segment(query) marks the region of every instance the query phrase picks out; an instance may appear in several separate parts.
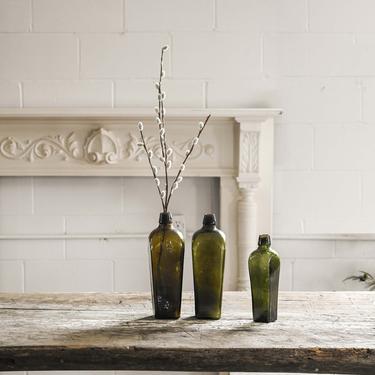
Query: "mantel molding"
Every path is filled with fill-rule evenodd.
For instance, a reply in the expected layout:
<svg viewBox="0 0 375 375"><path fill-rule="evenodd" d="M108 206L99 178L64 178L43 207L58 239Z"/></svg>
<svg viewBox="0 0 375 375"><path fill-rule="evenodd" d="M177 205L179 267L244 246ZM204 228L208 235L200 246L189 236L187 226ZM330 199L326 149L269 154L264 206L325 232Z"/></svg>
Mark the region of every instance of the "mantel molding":
<svg viewBox="0 0 375 375"><path fill-rule="evenodd" d="M220 178L220 224L227 236L227 245L237 272L237 280L228 284L227 288L247 289L249 285L247 271L247 258L250 250L256 247L257 237L260 232L272 233L273 134L274 118L282 113L280 109L202 109L172 108L167 111L168 145L174 150L173 155L171 174L175 174L198 127L198 122L203 120L210 112L211 118L190 159L184 176L212 176ZM138 120L143 122L146 141L156 156L160 151L154 112L150 109L102 109L98 108L36 109L0 109L0 176L150 176L149 166L141 148L137 145L139 136L137 128Z"/></svg>
<svg viewBox="0 0 375 375"><path fill-rule="evenodd" d="M0 118L20 118L24 117L33 118L89 118L100 119L133 118L138 119L141 117L152 118L156 115L153 110L149 108L84 108L81 107L77 108L0 108ZM192 118L205 116L210 113L214 118L234 118L239 122L250 121L256 119L274 118L282 114L282 110L277 108L169 108L167 115L170 118Z"/></svg>
<svg viewBox="0 0 375 375"><path fill-rule="evenodd" d="M151 110L142 108L130 109L70 108L63 109L55 108L6 109L0 109L0 175L73 176L81 175L88 176L149 176L149 169L141 150L137 145L138 139L137 122L141 120L145 123L145 134L155 154L160 152L154 124L155 113ZM258 173L259 162L258 153L260 126L282 112L278 109L187 109L171 108L167 114L167 124L175 159L183 158L187 146L194 134L194 126L211 112L212 117L191 159L186 175L195 176L232 176L237 177L245 173ZM244 133L242 129L247 123L258 124L257 132ZM241 145L238 147L238 122L241 129ZM240 149L240 165L236 160Z"/></svg>

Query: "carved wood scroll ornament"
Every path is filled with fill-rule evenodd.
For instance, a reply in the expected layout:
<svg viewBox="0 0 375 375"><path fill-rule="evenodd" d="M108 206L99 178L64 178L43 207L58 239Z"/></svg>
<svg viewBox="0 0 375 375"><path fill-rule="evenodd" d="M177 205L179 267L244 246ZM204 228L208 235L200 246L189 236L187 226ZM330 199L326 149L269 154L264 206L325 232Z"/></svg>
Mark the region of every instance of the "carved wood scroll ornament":
<svg viewBox="0 0 375 375"><path fill-rule="evenodd" d="M0 156L13 160L24 160L30 162L37 160L43 160L58 156L62 161L84 161L90 164L113 164L123 160L133 160L137 162L142 161L142 149L137 145L138 141L136 136L130 132L122 147L121 140L114 132L99 128L90 132L83 141L75 132L71 132L67 135L42 136L36 139L28 139L23 141L11 136L4 138L0 141ZM203 155L211 156L215 150L214 144L199 144L191 158L196 159ZM173 142L170 146L173 150L175 155L183 157L186 149L191 140L181 142ZM160 153L158 141L155 137L150 137L148 141L152 146L153 153L157 155Z"/></svg>

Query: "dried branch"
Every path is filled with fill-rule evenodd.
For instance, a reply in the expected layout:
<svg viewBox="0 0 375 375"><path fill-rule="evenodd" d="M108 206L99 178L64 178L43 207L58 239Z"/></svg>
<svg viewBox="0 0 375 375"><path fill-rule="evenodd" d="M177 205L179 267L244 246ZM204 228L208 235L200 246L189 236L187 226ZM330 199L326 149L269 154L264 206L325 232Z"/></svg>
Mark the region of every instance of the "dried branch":
<svg viewBox="0 0 375 375"><path fill-rule="evenodd" d="M165 93L162 89L162 83L165 76L164 65L164 53L168 50L168 46L164 46L161 51L159 81L155 83L158 94L158 106L154 108L157 115L156 120L159 131L159 139L161 150L160 160L163 164L164 168L165 186L165 190L160 190L160 181L157 177L157 167L153 165L151 159L153 156L152 151L148 149L145 140L143 133L143 124L140 122L138 126L140 133L142 142L139 142L139 146L143 147L146 153L160 197L162 203L163 211L167 213L170 200L173 193L178 187L183 178L181 175L185 167L186 162L193 151L195 146L199 141L200 136L206 125L211 115L208 115L205 121L200 123L200 128L196 137L192 141L190 149L186 150L186 155L174 180L170 187L169 182L168 169L172 168L172 162L171 157L173 152L172 148L168 148L166 138L166 127L165 116L166 112L164 107Z"/></svg>
<svg viewBox="0 0 375 375"><path fill-rule="evenodd" d="M168 165L168 159L166 139L165 122L165 111L164 104L165 94L162 90L162 79L164 78L165 74L163 63L164 59L164 52L168 51L168 46L163 46L161 52L160 65L159 80L156 86L158 93L158 107L156 107L157 112L157 116L156 120L159 127L159 136L162 153L162 161L164 165L165 183L165 189L166 193L164 205L164 210L167 211L167 198L169 191Z"/></svg>
<svg viewBox="0 0 375 375"><path fill-rule="evenodd" d="M177 189L178 188L178 184L182 181L182 177L181 175L184 170L186 166L186 163L188 159L192 153L196 144L199 142L199 139L211 115L208 115L204 122L200 124L200 128L197 135L192 141L190 149L186 150L186 155L173 182L172 187L168 196L168 198L166 202L166 208L168 208L169 202L173 193L173 191Z"/></svg>
<svg viewBox="0 0 375 375"><path fill-rule="evenodd" d="M163 207L163 211L166 211L166 207L163 198L165 198L166 194L166 192L162 192L160 188L160 181L157 177L156 171L157 171L155 166L152 163L151 159L153 155L151 150L148 150L145 140L143 132L143 126L142 122L138 122L138 127L140 134L142 142L139 143L140 147L141 145L145 151L154 179L161 201Z"/></svg>

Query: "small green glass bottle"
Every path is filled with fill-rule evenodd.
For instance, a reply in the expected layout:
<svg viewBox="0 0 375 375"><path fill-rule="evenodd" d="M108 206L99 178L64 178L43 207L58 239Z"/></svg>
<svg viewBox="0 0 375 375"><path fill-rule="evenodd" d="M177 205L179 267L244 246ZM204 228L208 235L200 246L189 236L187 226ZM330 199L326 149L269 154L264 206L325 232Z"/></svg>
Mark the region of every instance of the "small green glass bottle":
<svg viewBox="0 0 375 375"><path fill-rule="evenodd" d="M154 313L156 319L179 319L181 308L182 286L184 255L184 242L182 233L173 226L171 214L167 211L160 214L158 227L150 233L149 239L152 297Z"/></svg>
<svg viewBox="0 0 375 375"><path fill-rule="evenodd" d="M223 232L216 227L216 219L214 214L204 214L203 227L194 233L192 241L192 252L194 285L195 307L195 314L197 318L206 319L220 319L221 311L224 273L225 253L226 249L225 244L225 236Z"/></svg>
<svg viewBox="0 0 375 375"><path fill-rule="evenodd" d="M259 236L258 247L255 251L250 254L248 262L249 271L251 283L253 318L254 322L274 322L277 318L278 296L280 265L280 258L277 252L270 248L271 244L271 240L269 234L263 234Z"/></svg>

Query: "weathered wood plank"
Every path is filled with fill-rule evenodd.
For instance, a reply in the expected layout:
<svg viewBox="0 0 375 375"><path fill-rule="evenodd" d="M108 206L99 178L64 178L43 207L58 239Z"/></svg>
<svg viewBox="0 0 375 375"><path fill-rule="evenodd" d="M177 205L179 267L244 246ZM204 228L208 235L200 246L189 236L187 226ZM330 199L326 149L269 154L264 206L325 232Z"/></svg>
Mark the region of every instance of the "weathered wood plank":
<svg viewBox="0 0 375 375"><path fill-rule="evenodd" d="M34 370L137 370L210 371L234 371L336 373L349 373L368 374L375 373L375 293L368 292L306 293L292 292L280 294L278 321L270 324L254 323L251 319L251 297L245 292L228 292L224 295L222 319L217 321L196 320L193 316L193 296L185 293L183 301L183 317L179 320L154 320L151 316L151 302L148 294L111 294L93 293L71 294L0 294L0 371Z"/></svg>

